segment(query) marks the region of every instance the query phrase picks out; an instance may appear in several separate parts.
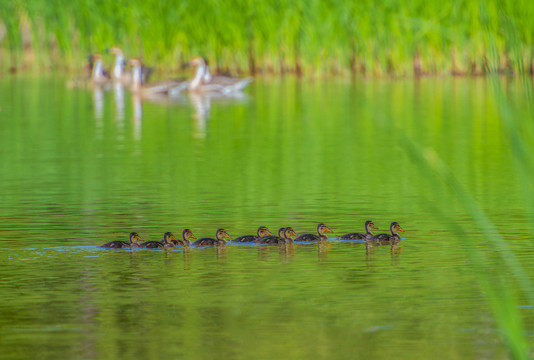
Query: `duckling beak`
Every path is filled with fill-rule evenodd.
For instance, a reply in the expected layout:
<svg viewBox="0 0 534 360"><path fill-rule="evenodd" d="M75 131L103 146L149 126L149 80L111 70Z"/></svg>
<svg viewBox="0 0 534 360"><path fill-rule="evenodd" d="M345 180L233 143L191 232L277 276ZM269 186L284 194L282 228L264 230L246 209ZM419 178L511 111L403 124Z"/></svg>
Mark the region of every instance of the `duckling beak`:
<svg viewBox="0 0 534 360"><path fill-rule="evenodd" d="M273 234L269 231L267 231L266 234L269 235L273 236Z"/></svg>
<svg viewBox="0 0 534 360"><path fill-rule="evenodd" d="M292 230L291 229L290 234L291 236L295 236L296 238L297 234Z"/></svg>
<svg viewBox="0 0 534 360"><path fill-rule="evenodd" d="M191 232L190 237L190 238L195 239L197 239Z"/></svg>
<svg viewBox="0 0 534 360"><path fill-rule="evenodd" d="M172 235L169 237L170 239L171 240L177 241L177 240L174 235Z"/></svg>
<svg viewBox="0 0 534 360"><path fill-rule="evenodd" d="M231 239L231 236L227 233L225 231L224 235L224 239L225 238Z"/></svg>
<svg viewBox="0 0 534 360"><path fill-rule="evenodd" d="M330 228L326 227L326 232L333 233L333 232Z"/></svg>
<svg viewBox="0 0 534 360"><path fill-rule="evenodd" d="M379 229L376 225L372 224L371 227L371 228L375 229Z"/></svg>
<svg viewBox="0 0 534 360"><path fill-rule="evenodd" d="M405 230L403 230L399 225L398 230L398 231L405 232Z"/></svg>

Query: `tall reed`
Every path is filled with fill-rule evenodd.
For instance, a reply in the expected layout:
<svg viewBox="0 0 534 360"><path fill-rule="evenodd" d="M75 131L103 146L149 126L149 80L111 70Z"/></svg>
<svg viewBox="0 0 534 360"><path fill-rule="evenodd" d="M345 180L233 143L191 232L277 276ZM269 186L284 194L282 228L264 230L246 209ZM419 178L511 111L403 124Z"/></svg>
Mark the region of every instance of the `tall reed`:
<svg viewBox="0 0 534 360"><path fill-rule="evenodd" d="M83 64L87 55L114 45L121 45L129 56L140 56L146 61L168 70L177 69L192 56L203 55L220 69L248 72L346 73L359 71L369 74L390 74L403 75L433 73L478 74L492 72L533 72L534 3L526 0L459 0L451 2L406 1L392 0L377 2L368 0L282 1L269 0L258 2L243 0L185 0L177 2L163 2L156 0L119 0L110 2L86 0L11 0L0 2L0 47L4 56L0 57L3 67L76 68Z"/></svg>

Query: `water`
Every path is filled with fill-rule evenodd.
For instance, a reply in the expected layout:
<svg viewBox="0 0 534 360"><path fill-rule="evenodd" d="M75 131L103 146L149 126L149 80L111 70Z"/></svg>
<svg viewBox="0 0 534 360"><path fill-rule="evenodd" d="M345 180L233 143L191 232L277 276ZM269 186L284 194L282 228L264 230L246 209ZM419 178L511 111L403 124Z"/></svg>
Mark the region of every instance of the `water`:
<svg viewBox="0 0 534 360"><path fill-rule="evenodd" d="M455 237L452 224L466 225L470 236L488 248L485 238L457 201L432 186L408 154L406 144L411 141L438 154L486 212L525 267L533 261L531 228L506 134L501 127L491 87L486 79L458 79L384 80L344 82L340 80L255 80L243 97L230 99L184 98L171 102L143 102L118 88L103 92L67 87L65 77L8 77L0 80L0 344L3 358L263 358L267 359L398 358L503 358L509 355L460 238ZM233 244L224 248L199 248L166 250L102 250L96 246L112 240L126 240L130 231L136 231L146 240L159 240L167 230L178 236L183 228L191 228L197 237L213 236L217 228L224 227L232 237L253 233L262 224L275 231L282 226L292 226L298 233L313 232L319 222L325 222L337 235L362 230L364 222L370 219L385 233L392 221L398 221L405 230L402 250L393 253L385 246L367 254L362 243L331 241L327 244L300 244L290 248ZM506 91L513 94L517 107L528 106L526 91L519 80L502 79ZM530 341L534 324L533 306L519 297L519 309ZM490 247L488 267L497 273L505 271Z"/></svg>

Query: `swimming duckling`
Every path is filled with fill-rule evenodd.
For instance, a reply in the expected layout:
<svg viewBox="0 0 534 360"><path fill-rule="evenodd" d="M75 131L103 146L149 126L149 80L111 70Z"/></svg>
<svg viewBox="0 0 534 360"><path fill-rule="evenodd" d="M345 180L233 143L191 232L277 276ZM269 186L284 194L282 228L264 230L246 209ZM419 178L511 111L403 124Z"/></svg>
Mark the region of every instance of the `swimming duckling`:
<svg viewBox="0 0 534 360"><path fill-rule="evenodd" d="M404 231L397 222L392 222L390 226L391 235L389 234L380 234L376 235L369 239L367 240L373 242L378 243L381 245L397 244L399 243L401 239L399 233L398 235L398 231L400 231L404 232Z"/></svg>
<svg viewBox="0 0 534 360"><path fill-rule="evenodd" d="M166 232L164 235L164 239L159 243L162 243L165 248L168 248L175 247L175 242L179 241L175 238L175 236L170 232Z"/></svg>
<svg viewBox="0 0 534 360"><path fill-rule="evenodd" d="M231 238L224 229L221 228L216 231L216 237L214 238L202 238L194 242L193 245L225 245L226 243L225 237L226 238L231 239Z"/></svg>
<svg viewBox="0 0 534 360"><path fill-rule="evenodd" d="M286 229L287 228L283 227L278 230L278 236L273 235L273 234L261 237L255 240L254 242L258 243L267 244L277 243L284 240L285 232Z"/></svg>
<svg viewBox="0 0 534 360"><path fill-rule="evenodd" d="M317 231L318 235L314 234L304 234L299 236L294 240L295 242L306 241L313 241L328 240L328 237L324 234L327 232L333 232L326 225L321 223L317 227Z"/></svg>
<svg viewBox="0 0 534 360"><path fill-rule="evenodd" d="M278 236L269 236L263 237L257 240L256 243L265 244L288 244L293 243L293 239L292 238L293 236L297 236L292 227L289 227L285 228L280 228L278 232Z"/></svg>
<svg viewBox="0 0 534 360"><path fill-rule="evenodd" d="M196 237L195 237L190 229L184 229L182 233L182 240L173 240L174 245L189 246L191 245L191 241L188 239L196 239Z"/></svg>
<svg viewBox="0 0 534 360"><path fill-rule="evenodd" d="M373 232L372 234L371 229L378 229L373 222L374 221L366 221L365 224L366 233L365 234L359 233L349 233L338 237L337 239L340 240L352 240L365 239L369 239L373 237Z"/></svg>
<svg viewBox="0 0 534 360"><path fill-rule="evenodd" d="M268 228L264 226L260 226L257 230L257 235L247 235L241 236L230 241L235 242L253 242L261 238L269 235L273 235L268 229Z"/></svg>
<svg viewBox="0 0 534 360"><path fill-rule="evenodd" d="M139 241L143 241L142 240L139 235L135 232L131 232L129 236L129 242L123 241L112 241L101 246L103 248L135 248L139 247Z"/></svg>
<svg viewBox="0 0 534 360"><path fill-rule="evenodd" d="M177 240L171 232L166 232L164 235L164 240L160 241L148 241L140 244L141 247L146 248L157 248L170 247L174 247L174 245L171 240Z"/></svg>

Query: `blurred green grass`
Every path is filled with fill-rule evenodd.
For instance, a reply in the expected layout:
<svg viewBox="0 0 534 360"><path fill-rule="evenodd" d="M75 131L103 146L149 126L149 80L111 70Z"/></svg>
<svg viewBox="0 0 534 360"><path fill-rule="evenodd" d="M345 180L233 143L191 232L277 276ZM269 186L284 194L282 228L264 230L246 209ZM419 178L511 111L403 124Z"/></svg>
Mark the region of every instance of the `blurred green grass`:
<svg viewBox="0 0 534 360"><path fill-rule="evenodd" d="M532 72L534 3L526 0L463 0L440 2L387 0L382 2L340 0L302 1L191 0L162 2L154 0L103 1L81 0L12 0L0 2L0 44L3 54L0 58L2 68L73 69L81 67L88 54L115 45L122 46L128 56L141 56L145 61L168 71L177 69L192 56L205 55L218 69L240 72L346 74L359 71L367 74L408 76L414 73L434 73L478 74L492 72Z"/></svg>

